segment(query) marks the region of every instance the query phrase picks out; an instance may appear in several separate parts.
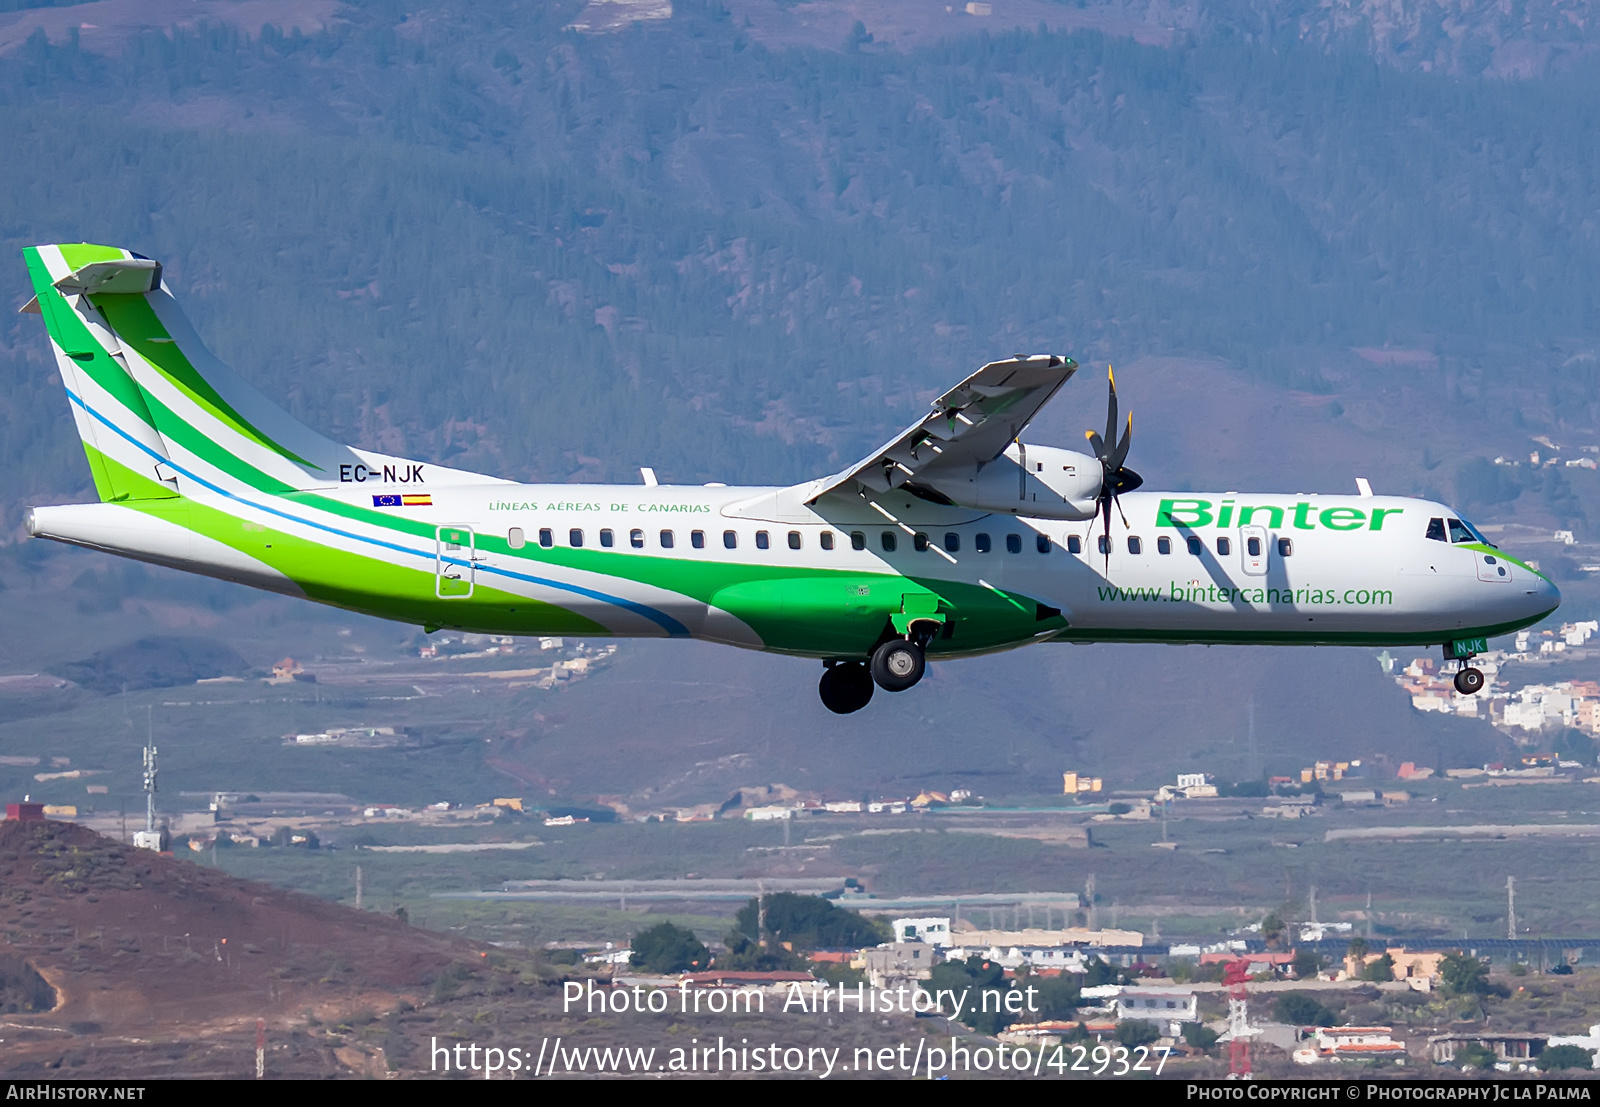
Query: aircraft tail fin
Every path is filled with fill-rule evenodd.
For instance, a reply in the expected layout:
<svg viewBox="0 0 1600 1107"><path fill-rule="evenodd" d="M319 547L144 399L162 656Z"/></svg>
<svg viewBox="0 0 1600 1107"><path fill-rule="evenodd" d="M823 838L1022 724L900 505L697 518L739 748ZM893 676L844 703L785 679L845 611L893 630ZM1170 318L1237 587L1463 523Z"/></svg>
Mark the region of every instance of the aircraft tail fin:
<svg viewBox="0 0 1600 1107"><path fill-rule="evenodd" d="M88 305L81 287L75 289L67 279L76 270L86 270L98 282L120 288L159 285L160 266L124 251L79 244L28 248L24 253L36 296L21 310L42 315L101 501L177 496L165 444L158 432L143 393L128 372L119 345L105 328L103 319Z"/></svg>
<svg viewBox="0 0 1600 1107"><path fill-rule="evenodd" d="M23 311L37 310L44 317L102 501L185 494L201 486L280 493L368 481L394 492L411 483L500 483L494 478L355 449L329 440L283 410L216 358L204 345L162 281L160 263L123 249L89 244L40 245L24 251L37 297Z"/></svg>

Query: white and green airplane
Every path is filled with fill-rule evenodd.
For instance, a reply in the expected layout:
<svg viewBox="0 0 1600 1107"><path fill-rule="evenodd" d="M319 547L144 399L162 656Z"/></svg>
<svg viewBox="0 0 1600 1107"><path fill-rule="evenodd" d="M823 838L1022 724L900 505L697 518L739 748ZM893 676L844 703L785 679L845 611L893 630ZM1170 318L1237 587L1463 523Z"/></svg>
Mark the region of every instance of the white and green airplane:
<svg viewBox="0 0 1600 1107"><path fill-rule="evenodd" d="M793 487L659 486L647 468L642 485L531 485L337 444L295 420L208 352L162 282L160 263L123 249L64 243L24 251L36 296L23 310L43 315L101 503L34 507L26 523L30 534L422 626L504 634L692 638L822 660L821 700L838 714L864 708L876 687L899 692L918 683L927 661L974 656L1038 642L1128 642L1394 646L1440 644L1460 665L1455 687L1470 695L1484 680L1465 660L1487 648L1486 639L1536 623L1557 608L1560 593L1544 574L1495 548L1449 506L1417 499L1360 495L1135 492L1142 480L1125 465L1132 420L1119 438L1114 380L1106 435L1089 432L1090 453L1021 443L1023 428L1078 369L1070 357L1021 355L986 365L933 402L930 413L847 470Z"/></svg>

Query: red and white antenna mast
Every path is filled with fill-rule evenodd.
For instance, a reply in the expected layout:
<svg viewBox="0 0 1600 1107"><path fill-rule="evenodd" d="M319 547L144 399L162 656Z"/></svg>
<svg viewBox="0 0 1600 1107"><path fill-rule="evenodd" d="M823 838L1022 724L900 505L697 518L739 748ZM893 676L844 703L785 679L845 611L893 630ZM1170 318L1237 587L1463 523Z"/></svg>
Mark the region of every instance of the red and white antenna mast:
<svg viewBox="0 0 1600 1107"><path fill-rule="evenodd" d="M1227 963L1223 979L1229 995L1229 1079L1251 1079L1250 1038L1260 1033L1259 1029L1249 1025L1247 1001L1248 997L1249 963L1244 957Z"/></svg>

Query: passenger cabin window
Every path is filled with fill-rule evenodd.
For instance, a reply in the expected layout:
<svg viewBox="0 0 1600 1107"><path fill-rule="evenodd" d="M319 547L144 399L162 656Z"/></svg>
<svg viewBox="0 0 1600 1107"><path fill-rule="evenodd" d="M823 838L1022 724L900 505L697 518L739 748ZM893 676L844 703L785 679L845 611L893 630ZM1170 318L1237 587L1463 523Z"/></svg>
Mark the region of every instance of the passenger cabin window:
<svg viewBox="0 0 1600 1107"><path fill-rule="evenodd" d="M645 544L644 532L640 529L632 529L630 532L630 544L632 548L639 549L643 548Z"/></svg>
<svg viewBox="0 0 1600 1107"><path fill-rule="evenodd" d="M986 554L990 552L992 548L992 542L989 534L981 532L975 535L975 551L981 554Z"/></svg>
<svg viewBox="0 0 1600 1107"><path fill-rule="evenodd" d="M1137 536L1129 536L1127 542L1129 554L1137 555L1142 552L1142 540Z"/></svg>
<svg viewBox="0 0 1600 1107"><path fill-rule="evenodd" d="M821 548L826 551L830 551L834 549L834 533L826 530L821 532L819 540Z"/></svg>
<svg viewBox="0 0 1600 1107"><path fill-rule="evenodd" d="M1277 541L1277 552L1280 557L1287 557L1292 555L1293 551L1293 544L1292 539L1280 537Z"/></svg>
<svg viewBox="0 0 1600 1107"><path fill-rule="evenodd" d="M913 542L914 550L918 552L927 552L929 547L929 539L927 533L917 532L913 537Z"/></svg>
<svg viewBox="0 0 1600 1107"><path fill-rule="evenodd" d="M770 543L769 534L766 530L756 531L755 541L757 549L764 550L769 549Z"/></svg>
<svg viewBox="0 0 1600 1107"><path fill-rule="evenodd" d="M673 530L662 530L659 534L660 545L664 549L672 549L674 546L675 538Z"/></svg>
<svg viewBox="0 0 1600 1107"><path fill-rule="evenodd" d="M886 552L894 552L897 547L897 537L895 532L886 530L881 533L881 541L882 549Z"/></svg>
<svg viewBox="0 0 1600 1107"><path fill-rule="evenodd" d="M737 535L735 531L731 530L725 530L723 536L723 544L725 548L731 550L737 548Z"/></svg>
<svg viewBox="0 0 1600 1107"><path fill-rule="evenodd" d="M1098 552L1103 555L1109 554L1110 550L1110 541L1107 535L1103 534L1098 536L1097 544Z"/></svg>
<svg viewBox="0 0 1600 1107"><path fill-rule="evenodd" d="M959 552L961 544L959 534L955 532L946 532L943 538L943 545L945 550L950 553L954 553Z"/></svg>
<svg viewBox="0 0 1600 1107"><path fill-rule="evenodd" d="M614 532L610 529L602 529L599 533L600 541L600 545L605 548L612 548L614 545Z"/></svg>
<svg viewBox="0 0 1600 1107"><path fill-rule="evenodd" d="M554 543L552 529L548 528L541 528L538 533L539 543L542 548L552 548Z"/></svg>
<svg viewBox="0 0 1600 1107"><path fill-rule="evenodd" d="M1051 547L1051 540L1047 535L1041 534L1037 534L1035 540L1036 551L1042 554L1049 554Z"/></svg>
<svg viewBox="0 0 1600 1107"><path fill-rule="evenodd" d="M1012 533L1006 536L1006 547L1008 552L1014 554L1020 553L1022 548L1021 535Z"/></svg>
<svg viewBox="0 0 1600 1107"><path fill-rule="evenodd" d="M569 545L574 548L581 548L584 544L584 534L583 530L577 528L569 529Z"/></svg>
<svg viewBox="0 0 1600 1107"><path fill-rule="evenodd" d="M695 549L703 549L705 546L705 533L701 530L693 530L691 533L691 546Z"/></svg>
<svg viewBox="0 0 1600 1107"><path fill-rule="evenodd" d="M1203 545L1200 538L1191 536L1186 539L1186 544L1187 552L1193 556L1201 556L1203 552Z"/></svg>
<svg viewBox="0 0 1600 1107"><path fill-rule="evenodd" d="M1217 553L1225 557L1231 553L1231 542L1229 538L1220 536L1217 540Z"/></svg>
<svg viewBox="0 0 1600 1107"><path fill-rule="evenodd" d="M1262 543L1259 537L1251 536L1246 539L1247 552L1250 557L1260 557L1262 553Z"/></svg>
<svg viewBox="0 0 1600 1107"><path fill-rule="evenodd" d="M1433 518L1429 520L1426 535L1427 539L1443 542L1448 541L1443 518Z"/></svg>
<svg viewBox="0 0 1600 1107"><path fill-rule="evenodd" d="M523 529L518 527L513 527L509 529L507 537L508 546L512 549L520 549L524 547L526 542L525 535Z"/></svg>
<svg viewBox="0 0 1600 1107"><path fill-rule="evenodd" d="M788 547L792 550L798 550L802 548L802 540L800 532L796 531L789 531L787 537Z"/></svg>
<svg viewBox="0 0 1600 1107"><path fill-rule="evenodd" d="M851 532L851 543L852 549L858 551L865 550L866 546L866 538L863 532L857 531Z"/></svg>
<svg viewBox="0 0 1600 1107"><path fill-rule="evenodd" d="M1475 542L1476 538L1471 531L1460 519L1450 518L1448 522L1450 541L1454 543Z"/></svg>
<svg viewBox="0 0 1600 1107"><path fill-rule="evenodd" d="M1170 555L1172 551L1172 546L1170 537L1162 536L1157 539L1157 550L1160 555Z"/></svg>
<svg viewBox="0 0 1600 1107"><path fill-rule="evenodd" d="M1080 537L1074 534L1067 537L1067 549L1070 554L1081 554L1082 550L1082 545Z"/></svg>

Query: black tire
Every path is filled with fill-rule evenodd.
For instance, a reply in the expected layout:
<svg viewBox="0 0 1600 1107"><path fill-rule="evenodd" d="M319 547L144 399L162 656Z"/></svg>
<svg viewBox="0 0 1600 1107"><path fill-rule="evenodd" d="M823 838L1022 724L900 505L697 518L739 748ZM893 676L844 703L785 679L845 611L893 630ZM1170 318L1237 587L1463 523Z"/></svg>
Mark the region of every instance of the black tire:
<svg viewBox="0 0 1600 1107"><path fill-rule="evenodd" d="M905 691L918 683L924 674L926 664L924 650L912 641L897 639L882 643L874 653L871 663L871 676L878 686L889 692Z"/></svg>
<svg viewBox="0 0 1600 1107"><path fill-rule="evenodd" d="M866 665L858 662L836 663L825 670L819 683L819 694L825 707L835 714L848 714L860 710L870 702L875 687Z"/></svg>
<svg viewBox="0 0 1600 1107"><path fill-rule="evenodd" d="M1473 667L1465 667L1458 671L1454 678L1454 686L1459 693L1465 695L1473 695L1481 691L1485 683L1484 675L1481 670Z"/></svg>

